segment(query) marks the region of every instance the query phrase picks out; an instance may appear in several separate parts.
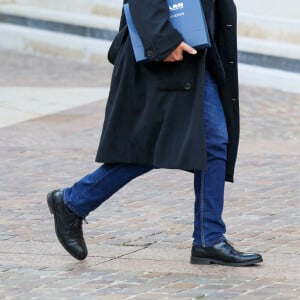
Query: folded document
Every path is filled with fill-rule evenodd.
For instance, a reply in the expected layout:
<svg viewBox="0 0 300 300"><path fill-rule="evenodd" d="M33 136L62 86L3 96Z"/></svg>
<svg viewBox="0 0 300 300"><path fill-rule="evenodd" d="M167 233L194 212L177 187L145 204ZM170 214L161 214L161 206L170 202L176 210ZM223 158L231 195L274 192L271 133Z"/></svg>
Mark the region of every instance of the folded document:
<svg viewBox="0 0 300 300"><path fill-rule="evenodd" d="M202 7L201 0L167 0L170 12L169 21L173 26L182 36L185 42L194 48L198 49L210 47L210 39L204 12ZM124 5L124 11L135 56L137 62L145 61L149 59L145 56L145 52L142 41L138 33L130 12L129 4L128 3Z"/></svg>

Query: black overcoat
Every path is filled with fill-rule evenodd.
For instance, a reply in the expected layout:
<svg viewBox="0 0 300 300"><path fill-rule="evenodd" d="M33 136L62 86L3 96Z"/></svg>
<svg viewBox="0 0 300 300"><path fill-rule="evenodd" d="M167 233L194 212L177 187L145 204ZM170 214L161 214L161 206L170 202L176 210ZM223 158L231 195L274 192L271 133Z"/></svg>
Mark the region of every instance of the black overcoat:
<svg viewBox="0 0 300 300"><path fill-rule="evenodd" d="M187 170L204 170L207 164L203 118L204 75L207 59L207 50L200 50L197 55L185 55L184 60L179 62L167 63L162 61L183 41L181 36L168 21L169 10L165 0L128 0L133 18L144 45L146 55L150 60L146 63L136 63L134 57L125 19L122 14L119 32L112 44L107 57L114 65L110 90L100 142L96 158L96 162L113 163L133 163L147 165L157 168L171 168ZM213 46L217 47L220 60L223 66L224 80L219 82L219 90L227 122L229 138L226 181L233 181L234 167L236 159L239 134L239 119L236 26L236 9L232 0L216 0L216 13L217 25L215 29L215 42ZM211 0L203 0L207 20L211 15L207 3Z"/></svg>

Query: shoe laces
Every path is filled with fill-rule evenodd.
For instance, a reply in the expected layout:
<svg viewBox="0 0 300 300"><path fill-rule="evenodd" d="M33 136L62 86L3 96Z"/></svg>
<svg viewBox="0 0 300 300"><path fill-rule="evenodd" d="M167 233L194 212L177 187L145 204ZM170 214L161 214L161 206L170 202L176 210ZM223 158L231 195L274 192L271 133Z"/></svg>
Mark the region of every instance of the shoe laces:
<svg viewBox="0 0 300 300"><path fill-rule="evenodd" d="M75 219L72 224L72 227L80 229L82 228L82 222L85 222L85 224L88 224L88 222L85 218L83 219L79 217Z"/></svg>

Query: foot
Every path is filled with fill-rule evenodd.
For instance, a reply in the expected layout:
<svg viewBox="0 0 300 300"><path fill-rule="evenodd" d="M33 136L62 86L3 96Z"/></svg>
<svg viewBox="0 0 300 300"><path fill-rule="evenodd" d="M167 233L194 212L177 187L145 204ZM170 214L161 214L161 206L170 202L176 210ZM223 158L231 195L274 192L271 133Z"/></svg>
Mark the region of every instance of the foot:
<svg viewBox="0 0 300 300"><path fill-rule="evenodd" d="M68 209L64 203L63 198L63 192L60 190L56 190L51 192L47 196L47 201L50 212L54 215L55 227L56 234L58 239L67 252L68 252L74 257L79 260L82 260L86 258L88 253L86 245L83 237L82 224L83 219L72 212Z"/></svg>
<svg viewBox="0 0 300 300"><path fill-rule="evenodd" d="M204 247L193 245L192 250L191 260L191 264L200 264L204 265L213 264L217 264L229 266L246 266L253 265L259 263L263 261L261 254L251 253L243 253L238 251L226 240L213 246L209 247Z"/></svg>

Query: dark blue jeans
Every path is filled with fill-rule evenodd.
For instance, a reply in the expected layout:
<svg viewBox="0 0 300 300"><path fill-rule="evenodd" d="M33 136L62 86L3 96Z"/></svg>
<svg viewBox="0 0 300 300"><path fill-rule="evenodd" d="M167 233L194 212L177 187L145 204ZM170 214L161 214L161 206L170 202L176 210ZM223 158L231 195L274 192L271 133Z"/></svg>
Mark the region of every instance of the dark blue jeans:
<svg viewBox="0 0 300 300"><path fill-rule="evenodd" d="M194 244L205 246L211 246L225 239L224 234L226 230L222 217L224 198L224 191L227 151L228 136L225 118L217 87L211 76L206 71L205 80L204 115L205 129L208 162L206 171L196 171L194 175L195 204L194 215ZM131 164L102 164L97 170L78 181L72 187L64 189L64 196L65 202L69 209L78 215L84 218L92 211L98 207L111 196L130 181L135 178L152 170L152 166L146 166Z"/></svg>

